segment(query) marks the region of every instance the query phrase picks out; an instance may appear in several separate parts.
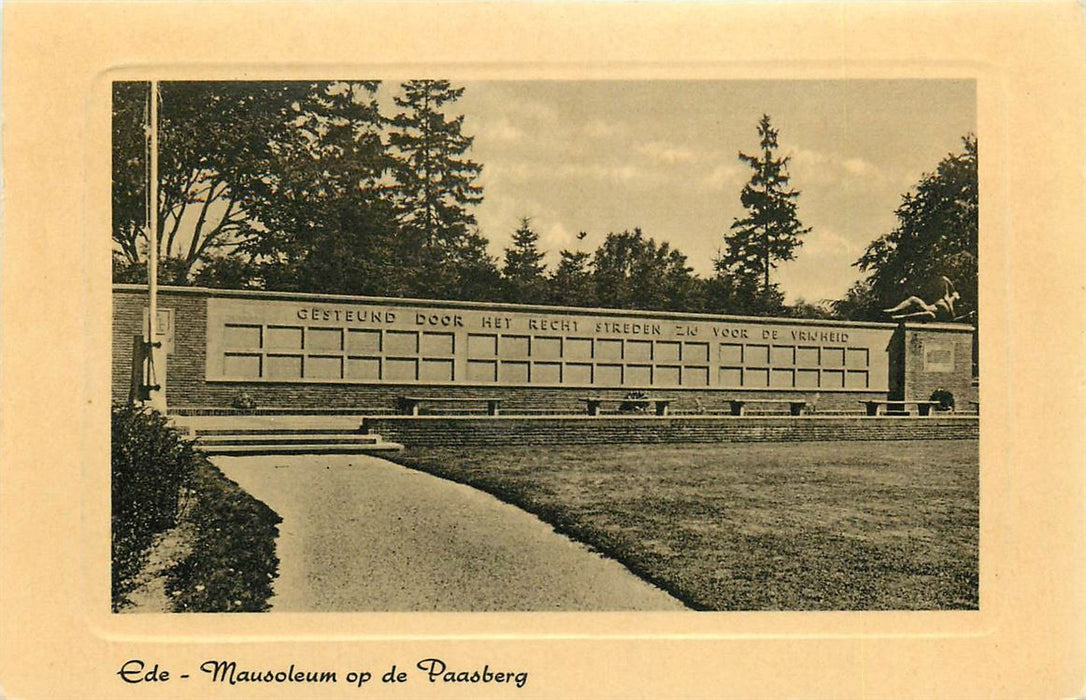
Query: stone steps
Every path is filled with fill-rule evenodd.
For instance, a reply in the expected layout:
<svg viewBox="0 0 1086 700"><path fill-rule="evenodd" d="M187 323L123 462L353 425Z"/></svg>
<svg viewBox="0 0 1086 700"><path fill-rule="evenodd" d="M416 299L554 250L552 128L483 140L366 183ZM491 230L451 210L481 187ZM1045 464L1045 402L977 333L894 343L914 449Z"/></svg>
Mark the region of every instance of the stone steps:
<svg viewBox="0 0 1086 700"><path fill-rule="evenodd" d="M364 444L298 444L294 443L254 445L238 444L200 444L200 449L210 455L234 455L238 456L267 455L328 454L381 454L401 451L404 447L397 443L381 441L376 443Z"/></svg>
<svg viewBox="0 0 1086 700"><path fill-rule="evenodd" d="M201 451L211 455L348 454L388 453L403 450L402 444L385 441L378 433L362 434L358 428L295 428L277 426L264 428L240 428L189 429Z"/></svg>

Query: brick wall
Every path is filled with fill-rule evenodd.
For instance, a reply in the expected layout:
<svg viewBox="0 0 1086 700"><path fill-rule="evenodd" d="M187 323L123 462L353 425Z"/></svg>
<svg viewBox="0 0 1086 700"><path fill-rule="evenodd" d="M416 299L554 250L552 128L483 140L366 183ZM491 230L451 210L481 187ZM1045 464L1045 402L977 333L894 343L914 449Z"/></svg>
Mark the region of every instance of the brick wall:
<svg viewBox="0 0 1086 700"><path fill-rule="evenodd" d="M968 409L968 400L977 400L972 374L973 334L967 331L927 329L922 325L906 324L903 331L904 357L903 398L908 399L927 399L938 389L948 390L954 395L956 407L960 410Z"/></svg>
<svg viewBox="0 0 1086 700"><path fill-rule="evenodd" d="M161 309L173 309L175 327L173 352L167 357L166 399L169 406L193 405L194 397L206 396L206 296L162 292L157 303ZM113 297L112 346L112 402L125 402L128 397L132 373L132 360L135 338L142 338L147 295L146 290L115 290Z"/></svg>
<svg viewBox="0 0 1086 700"><path fill-rule="evenodd" d="M656 418L624 417L573 418L549 417L523 418L508 417L486 418L425 417L366 417L364 426L368 430L410 448L443 447L475 447L517 445L552 445L753 442L940 439L978 439L979 422L976 416L902 417L853 417L831 416L781 417L688 417Z"/></svg>

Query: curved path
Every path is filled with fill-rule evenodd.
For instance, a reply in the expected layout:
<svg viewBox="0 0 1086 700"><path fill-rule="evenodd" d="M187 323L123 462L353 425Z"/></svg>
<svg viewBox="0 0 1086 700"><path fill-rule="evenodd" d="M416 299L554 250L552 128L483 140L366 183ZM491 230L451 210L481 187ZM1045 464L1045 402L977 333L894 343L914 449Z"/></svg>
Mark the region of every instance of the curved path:
<svg viewBox="0 0 1086 700"><path fill-rule="evenodd" d="M227 476L283 517L277 545L280 566L271 603L273 611L371 611L684 610L682 602L632 575L627 569L554 532L551 527L531 515L475 489L364 455L302 455L298 456L219 457L212 458Z"/></svg>

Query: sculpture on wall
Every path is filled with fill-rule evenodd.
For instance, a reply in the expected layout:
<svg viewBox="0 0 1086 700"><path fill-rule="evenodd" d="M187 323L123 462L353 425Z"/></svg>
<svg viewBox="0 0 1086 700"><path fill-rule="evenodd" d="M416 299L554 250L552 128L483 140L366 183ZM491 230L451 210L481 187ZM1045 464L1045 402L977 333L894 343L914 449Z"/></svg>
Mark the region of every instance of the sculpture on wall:
<svg viewBox="0 0 1086 700"><path fill-rule="evenodd" d="M895 306L884 310L888 314L896 320L932 320L955 321L966 317L956 315L955 304L961 297L955 289L953 283L943 275L944 295L930 304L915 296L910 296Z"/></svg>

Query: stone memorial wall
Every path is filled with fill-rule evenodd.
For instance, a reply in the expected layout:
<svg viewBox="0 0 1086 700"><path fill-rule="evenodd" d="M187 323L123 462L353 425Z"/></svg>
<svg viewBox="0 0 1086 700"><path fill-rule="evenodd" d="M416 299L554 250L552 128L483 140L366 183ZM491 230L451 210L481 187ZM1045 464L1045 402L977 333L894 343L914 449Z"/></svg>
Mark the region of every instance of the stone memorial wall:
<svg viewBox="0 0 1086 700"><path fill-rule="evenodd" d="M232 398L245 391L262 406L318 408L342 406L391 411L397 395L497 396L507 402L502 409L548 410L577 408L577 398L589 395L620 396L632 390L670 397L708 407L727 396L808 396L828 407L856 409L856 400L892 396L911 388L956 383L958 392L969 386L972 328L958 325L915 325L907 345L899 325L640 312L180 288L162 288L159 305L171 319L167 398L171 407L229 406ZM118 284L114 290L114 401L123 400L130 379L133 336L140 334L146 306L146 287Z"/></svg>
<svg viewBox="0 0 1086 700"><path fill-rule="evenodd" d="M207 314L207 377L209 381L242 381L507 386L565 386L638 389L691 388L842 390L887 390L889 342L894 328L721 318L711 319L540 309L536 311L423 306L406 303L318 303L283 300L209 298Z"/></svg>

